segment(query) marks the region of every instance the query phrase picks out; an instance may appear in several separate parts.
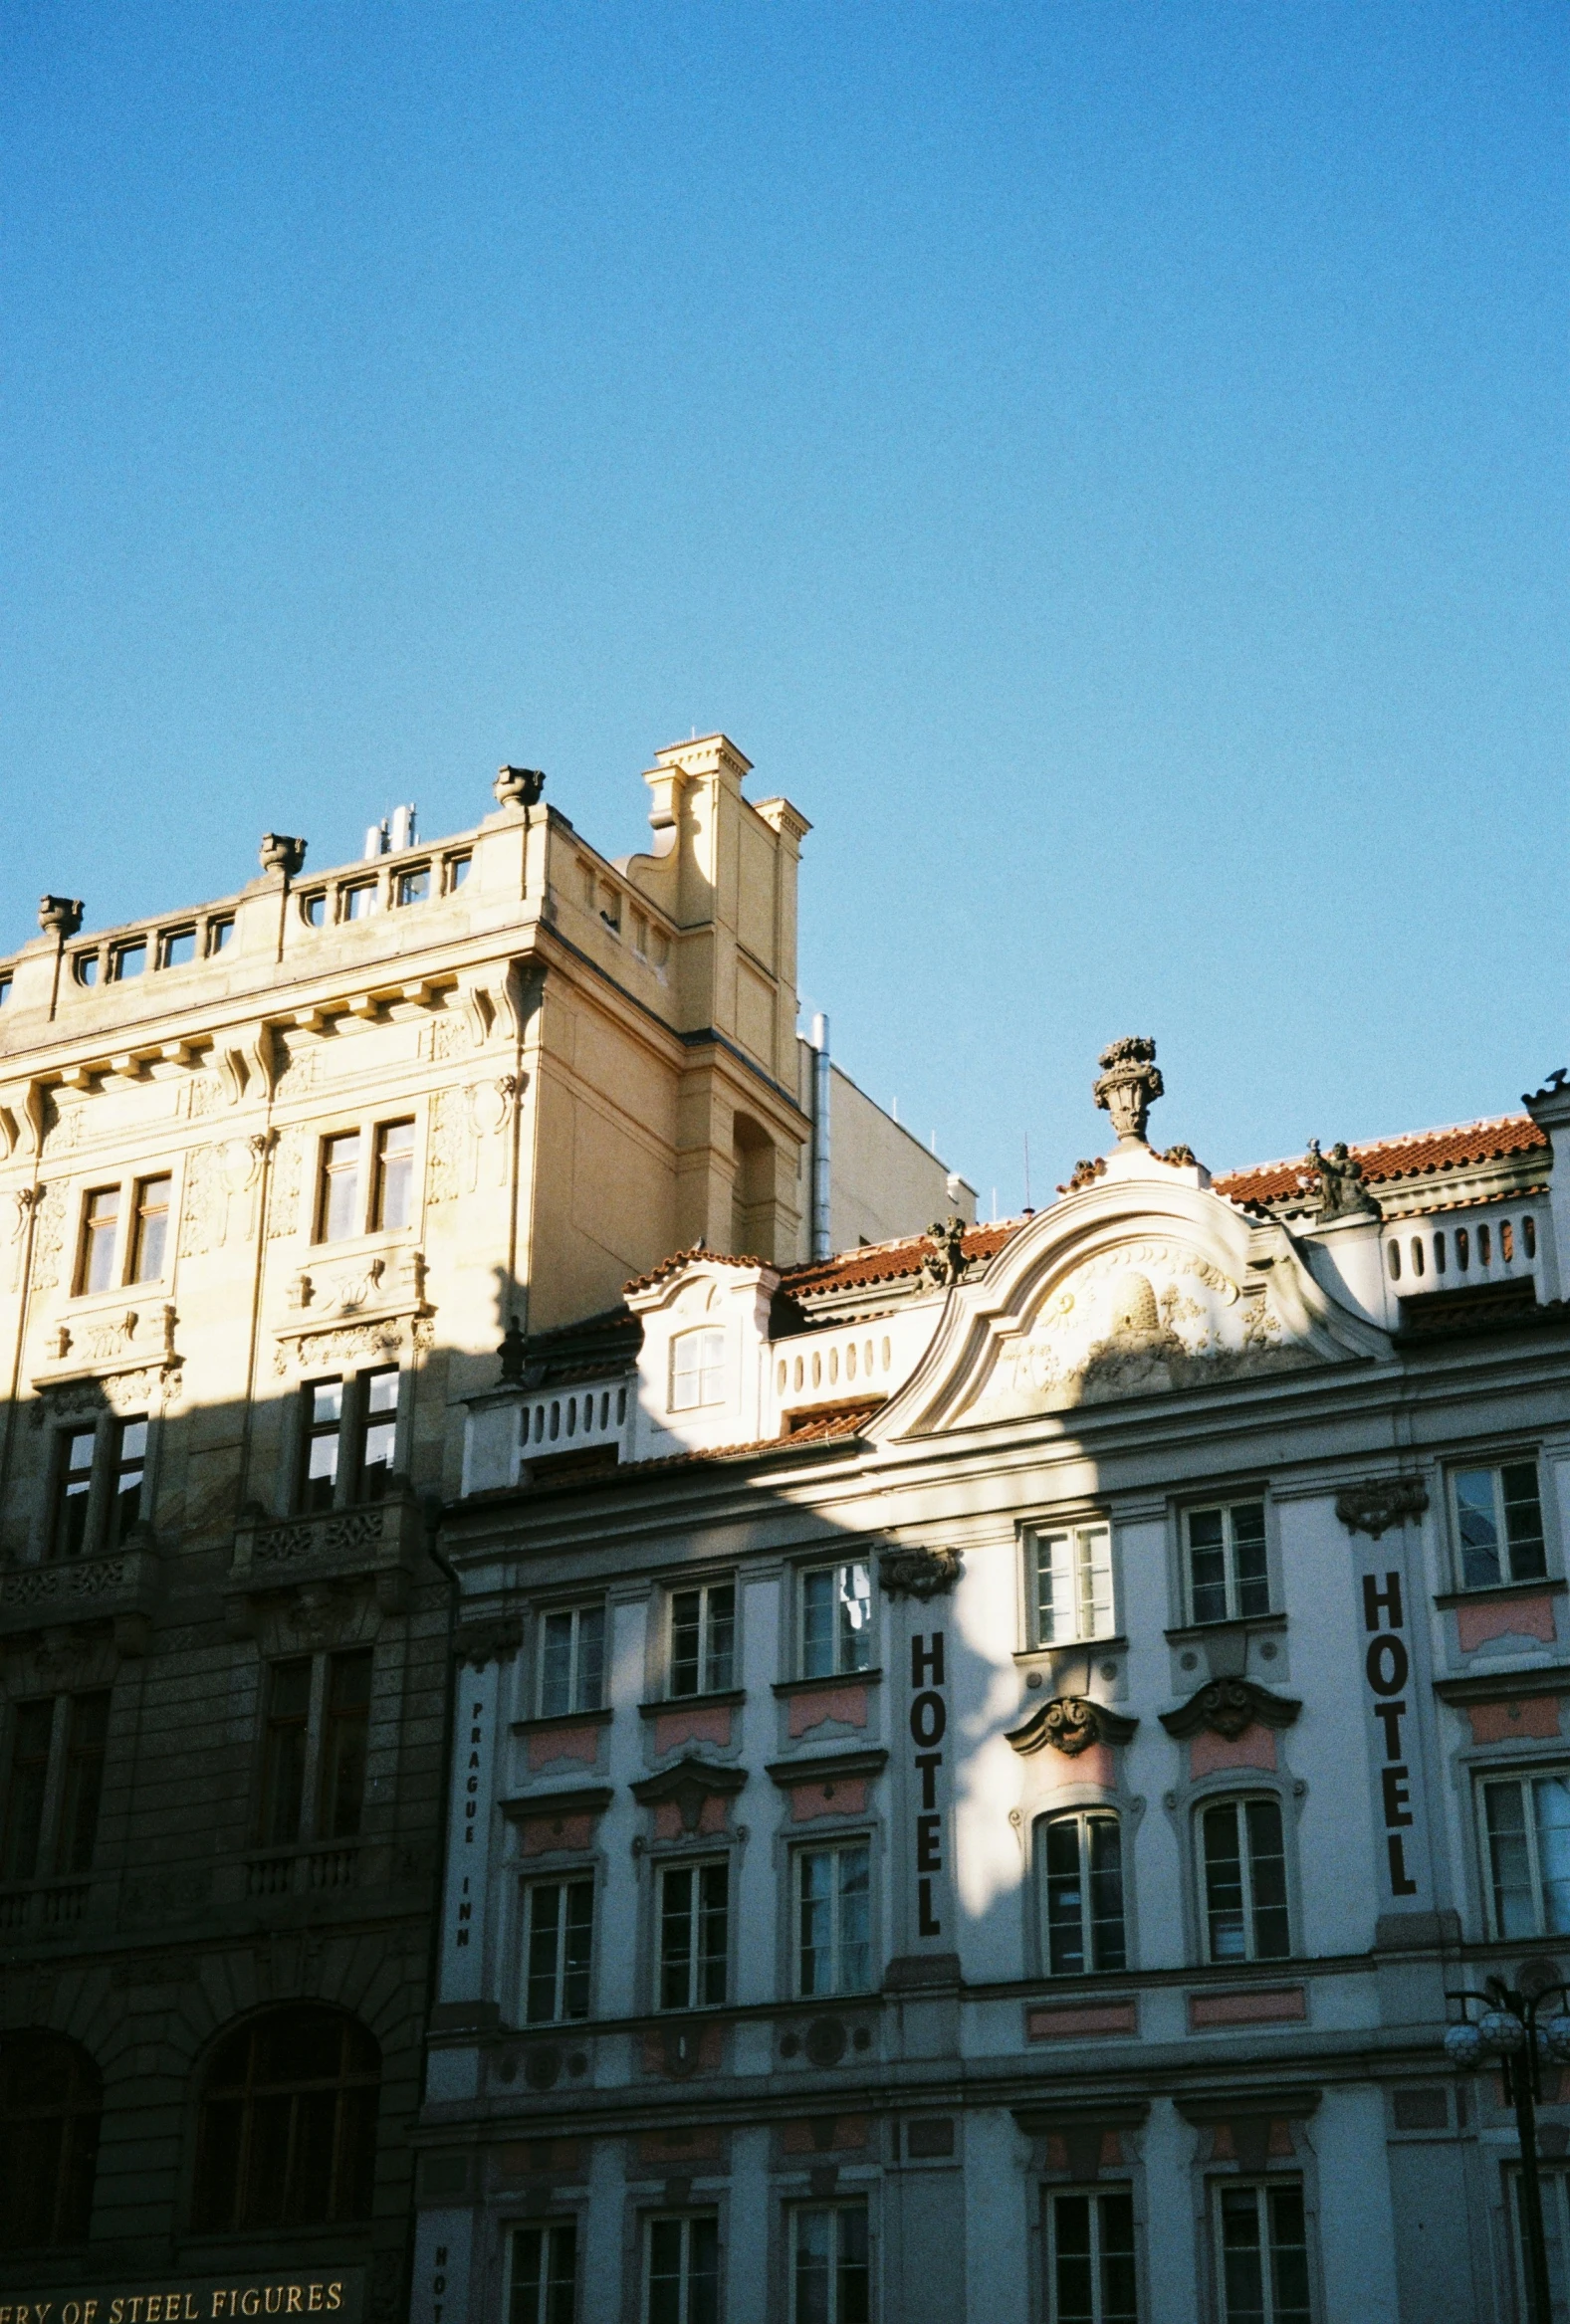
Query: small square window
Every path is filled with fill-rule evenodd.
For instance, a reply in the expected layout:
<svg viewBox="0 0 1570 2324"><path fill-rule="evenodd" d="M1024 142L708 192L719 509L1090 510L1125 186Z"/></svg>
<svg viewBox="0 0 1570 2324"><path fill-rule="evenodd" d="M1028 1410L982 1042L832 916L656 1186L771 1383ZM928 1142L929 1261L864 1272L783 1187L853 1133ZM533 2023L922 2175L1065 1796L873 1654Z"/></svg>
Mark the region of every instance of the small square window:
<svg viewBox="0 0 1570 2324"><path fill-rule="evenodd" d="M403 872L398 875L396 885L396 901L400 907L428 901L431 893L431 879L429 867L421 867Z"/></svg>
<svg viewBox="0 0 1570 2324"><path fill-rule="evenodd" d="M466 883L472 867L472 856L466 854L448 858L446 868L446 886L448 893L454 893Z"/></svg>
<svg viewBox="0 0 1570 2324"><path fill-rule="evenodd" d="M1483 1587L1508 1583L1542 1579L1547 1574L1546 1546L1535 1461L1523 1460L1491 1467L1458 1469L1452 1473L1456 1529L1460 1558L1462 1588Z"/></svg>
<svg viewBox="0 0 1570 2324"><path fill-rule="evenodd" d="M327 893L319 889L303 897L301 901L301 914L306 925L314 929L321 929L327 922Z"/></svg>
<svg viewBox="0 0 1570 2324"><path fill-rule="evenodd" d="M340 917L344 922L355 922L367 919L376 911L377 888L374 882L364 882L346 888L341 892Z"/></svg>
<svg viewBox="0 0 1570 2324"><path fill-rule="evenodd" d="M165 931L159 939L158 965L162 968L172 968L192 963L196 955L196 933L194 928Z"/></svg>
<svg viewBox="0 0 1570 2324"><path fill-rule="evenodd" d="M233 937L235 924L231 916L210 921L207 925L206 950L209 955L216 955L228 947Z"/></svg>
<svg viewBox="0 0 1570 2324"><path fill-rule="evenodd" d="M130 980L141 975L146 967L147 948L145 939L117 948L112 955L112 974L114 981Z"/></svg>
<svg viewBox="0 0 1570 2324"><path fill-rule="evenodd" d="M82 987L91 988L98 984L100 972L100 954L96 951L82 951L73 957L73 974L76 982Z"/></svg>

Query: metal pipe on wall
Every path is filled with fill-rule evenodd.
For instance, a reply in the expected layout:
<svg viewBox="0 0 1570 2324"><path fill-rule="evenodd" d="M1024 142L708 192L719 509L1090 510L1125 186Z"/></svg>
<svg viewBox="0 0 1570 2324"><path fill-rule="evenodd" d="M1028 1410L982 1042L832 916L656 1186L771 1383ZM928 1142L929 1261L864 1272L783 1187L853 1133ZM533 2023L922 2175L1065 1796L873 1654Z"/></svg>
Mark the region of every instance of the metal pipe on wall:
<svg viewBox="0 0 1570 2324"><path fill-rule="evenodd" d="M813 1069L811 1217L811 1257L815 1260L831 1256L830 1152L830 1082L831 1070L827 1015L817 1011L812 1022L811 1045L815 1053Z"/></svg>

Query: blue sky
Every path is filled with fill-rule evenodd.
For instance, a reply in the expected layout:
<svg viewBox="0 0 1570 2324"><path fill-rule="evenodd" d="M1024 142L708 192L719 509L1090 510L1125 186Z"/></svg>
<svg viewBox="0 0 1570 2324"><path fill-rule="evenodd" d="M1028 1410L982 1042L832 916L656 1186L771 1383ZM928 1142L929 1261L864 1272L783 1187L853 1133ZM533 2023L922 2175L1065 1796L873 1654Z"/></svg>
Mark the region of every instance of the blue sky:
<svg viewBox="0 0 1570 2324"><path fill-rule="evenodd" d="M475 821L503 756L548 768L551 797L608 854L640 845L652 749L721 727L807 815L800 983L850 1070L1007 1209L1044 1188L1108 1140L1087 1096L1097 1048L1121 1031L1155 1033L1170 1092L1152 1126L1217 1165L1507 1108L1570 1053L1566 966L1567 230L1570 17L1544 4L790 5L83 7L37 1L0 17L0 782L8 832L0 949L27 937L42 889L85 895L95 926L238 886L265 827L304 831L319 865L353 855L366 821L411 796L429 833Z"/></svg>

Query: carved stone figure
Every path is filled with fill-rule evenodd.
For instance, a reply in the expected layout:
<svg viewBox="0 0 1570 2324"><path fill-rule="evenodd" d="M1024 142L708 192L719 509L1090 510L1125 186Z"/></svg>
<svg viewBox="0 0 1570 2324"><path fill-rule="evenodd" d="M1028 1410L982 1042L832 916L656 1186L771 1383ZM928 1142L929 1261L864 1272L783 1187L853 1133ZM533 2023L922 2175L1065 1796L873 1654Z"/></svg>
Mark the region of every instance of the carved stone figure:
<svg viewBox="0 0 1570 2324"><path fill-rule="evenodd" d="M1152 1038L1130 1035L1113 1041L1100 1055L1101 1074L1092 1087L1096 1106L1110 1114L1120 1146L1145 1145L1149 1107L1164 1094L1164 1081L1155 1063L1156 1045Z"/></svg>
<svg viewBox="0 0 1570 2324"><path fill-rule="evenodd" d="M1322 1154L1317 1140L1309 1140L1306 1162L1318 1174L1320 1199L1318 1216L1321 1223L1344 1216L1363 1215L1379 1218L1382 1214L1380 1205L1363 1183L1360 1165L1350 1154L1345 1142L1337 1142L1327 1155Z"/></svg>
<svg viewBox="0 0 1570 2324"><path fill-rule="evenodd" d="M1421 1477L1405 1476L1363 1481L1340 1490L1334 1507L1337 1518L1351 1533L1364 1532L1377 1541L1388 1530L1410 1518L1420 1517L1429 1507L1429 1493Z"/></svg>
<svg viewBox="0 0 1570 2324"><path fill-rule="evenodd" d="M923 1261L922 1276L923 1284L930 1287L948 1288L962 1280L967 1264L963 1248L966 1224L958 1215L951 1215L947 1220L934 1222L928 1231L936 1247Z"/></svg>
<svg viewBox="0 0 1570 2324"><path fill-rule="evenodd" d="M923 1600L952 1591L961 1570L961 1554L951 1549L911 1547L886 1551L880 1558L880 1583L890 1597L909 1595Z"/></svg>

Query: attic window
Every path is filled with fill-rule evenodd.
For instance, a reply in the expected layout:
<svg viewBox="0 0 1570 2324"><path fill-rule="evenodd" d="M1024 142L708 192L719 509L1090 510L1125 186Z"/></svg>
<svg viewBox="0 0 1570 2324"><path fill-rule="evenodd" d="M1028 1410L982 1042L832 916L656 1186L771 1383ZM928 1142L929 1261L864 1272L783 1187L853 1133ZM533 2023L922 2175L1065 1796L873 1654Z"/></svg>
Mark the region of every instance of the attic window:
<svg viewBox="0 0 1570 2324"><path fill-rule="evenodd" d="M725 1334L722 1329L704 1328L681 1333L673 1340L671 1350L671 1384L670 1407L674 1412L722 1402L725 1395Z"/></svg>

